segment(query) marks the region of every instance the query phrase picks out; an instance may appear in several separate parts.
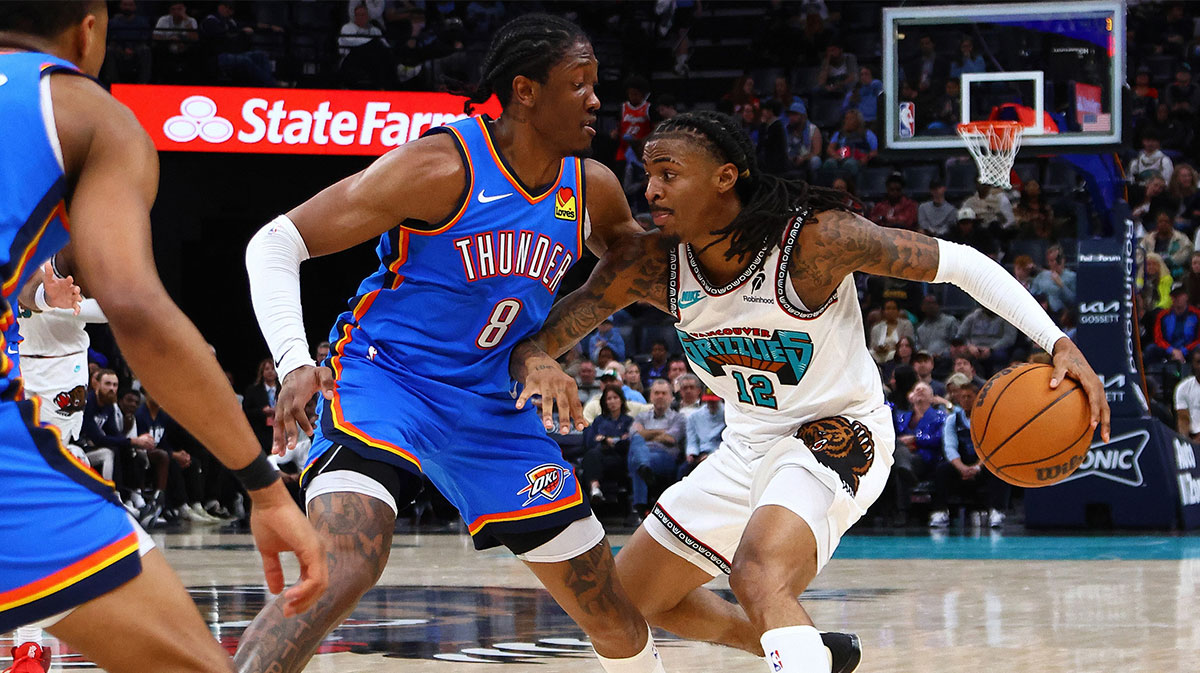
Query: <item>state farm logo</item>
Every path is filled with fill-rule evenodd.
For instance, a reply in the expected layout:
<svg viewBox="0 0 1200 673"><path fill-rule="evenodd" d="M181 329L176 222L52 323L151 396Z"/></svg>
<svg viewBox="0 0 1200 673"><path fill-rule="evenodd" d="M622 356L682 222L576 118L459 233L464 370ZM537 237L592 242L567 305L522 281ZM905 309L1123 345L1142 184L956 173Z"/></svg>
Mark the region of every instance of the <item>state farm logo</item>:
<svg viewBox="0 0 1200 673"><path fill-rule="evenodd" d="M163 125L163 133L171 140L181 143L189 142L199 137L210 143L218 144L227 141L233 136L234 128L231 122L221 117L216 116L217 106L213 100L205 96L193 95L184 99L180 106L180 115L169 118Z"/></svg>
<svg viewBox="0 0 1200 673"><path fill-rule="evenodd" d="M1076 472L1059 483L1063 483L1086 477L1093 476L1109 480L1132 487L1142 486L1144 482L1139 460L1150 438L1149 432L1144 429L1112 437L1108 443L1093 445Z"/></svg>

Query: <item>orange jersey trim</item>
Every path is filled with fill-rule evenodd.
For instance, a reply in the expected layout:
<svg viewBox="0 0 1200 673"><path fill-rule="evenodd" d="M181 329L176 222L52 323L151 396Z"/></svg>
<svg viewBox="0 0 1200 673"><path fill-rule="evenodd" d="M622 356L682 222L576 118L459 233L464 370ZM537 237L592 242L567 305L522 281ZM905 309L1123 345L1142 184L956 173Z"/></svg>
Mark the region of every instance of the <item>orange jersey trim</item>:
<svg viewBox="0 0 1200 673"><path fill-rule="evenodd" d="M576 188L575 193L580 196L577 200L577 252L575 260L577 262L582 259L585 242L584 237L584 224L587 217L585 188L583 170L583 160L575 158L575 176Z"/></svg>
<svg viewBox="0 0 1200 673"><path fill-rule="evenodd" d="M397 257L389 266L389 271L395 275L395 278L390 289L397 289L404 282L405 277L399 273L399 269L406 263L408 254L409 242L408 237L410 232L402 227L398 232L397 245Z"/></svg>
<svg viewBox="0 0 1200 673"><path fill-rule="evenodd" d="M69 232L65 202L61 200L48 215L16 261L13 274L0 288L0 292L6 297L12 294L23 273L25 267L33 255L50 222L57 216L61 217L65 229Z"/></svg>
<svg viewBox="0 0 1200 673"><path fill-rule="evenodd" d="M530 204L538 204L552 194L557 193L557 188L562 179L565 164L565 160L560 161L559 172L551 184L553 185L547 192L537 197L532 196L522 187L520 183L508 170L494 145L487 127L482 117L476 117L477 121L481 127L483 136L496 166L510 183Z"/></svg>
<svg viewBox="0 0 1200 673"><path fill-rule="evenodd" d="M576 478L576 493L569 500L547 503L531 508L508 512L485 515L476 518L468 527L468 531L472 536L476 534L487 524L528 519L551 514L568 509L582 503L582 489Z"/></svg>
<svg viewBox="0 0 1200 673"><path fill-rule="evenodd" d="M0 593L0 612L10 610L46 597L81 581L99 572L132 554L139 553L139 542L136 532L132 532L124 537L102 548L82 559L48 576L21 587Z"/></svg>
<svg viewBox="0 0 1200 673"><path fill-rule="evenodd" d="M402 224L398 227L403 232L411 232L416 234L429 236L443 233L459 222L465 213L474 193L475 173L472 159L464 138L458 130L451 126L443 127L456 137L467 163L468 183L465 198L457 211L445 224L434 230L424 230L407 228Z"/></svg>
<svg viewBox="0 0 1200 673"><path fill-rule="evenodd" d="M420 470L421 466L419 459L410 452L394 444L372 437L348 421L345 417L336 381L340 380L342 370L340 359L344 354L345 346L352 341L352 330L356 327L352 324L346 324L343 329L343 335L335 345L335 356L329 361L334 372L335 384L333 399L330 406L334 427L340 431L357 439L367 445L396 455L412 463ZM378 291L363 296L353 313L357 321L366 312Z"/></svg>

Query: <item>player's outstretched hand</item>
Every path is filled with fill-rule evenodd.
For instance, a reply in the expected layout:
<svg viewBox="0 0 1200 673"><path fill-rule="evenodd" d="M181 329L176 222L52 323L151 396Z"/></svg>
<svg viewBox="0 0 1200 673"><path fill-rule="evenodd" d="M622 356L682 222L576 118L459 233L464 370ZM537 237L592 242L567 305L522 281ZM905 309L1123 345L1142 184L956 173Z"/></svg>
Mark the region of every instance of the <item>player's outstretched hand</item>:
<svg viewBox="0 0 1200 673"><path fill-rule="evenodd" d="M1091 424L1093 428L1099 426L1102 440L1106 442L1110 440L1110 410L1102 382L1093 370L1077 346L1068 337L1058 339L1054 346L1053 358L1054 372L1049 386L1054 390L1068 376L1078 381L1087 395L1091 410Z"/></svg>
<svg viewBox="0 0 1200 673"><path fill-rule="evenodd" d="M279 553L292 551L301 565L299 581L284 593L283 611L285 616L290 617L308 610L327 588L329 579L324 545L309 522L295 504L285 486L277 480L271 486L249 492L253 502L251 514L251 531L263 560L264 572L270 592L276 594L283 592L285 586Z"/></svg>
<svg viewBox="0 0 1200 673"><path fill-rule="evenodd" d="M298 438L297 426L310 437L314 431L305 409L307 403L319 391L326 400L332 400L335 384L331 370L326 367L306 365L289 372L283 381L281 389L277 397L273 430L273 454L283 457L288 449L294 449Z"/></svg>
<svg viewBox="0 0 1200 673"><path fill-rule="evenodd" d="M516 403L517 409L522 409L529 398L534 395L541 395L541 413L546 430L552 432L555 428L553 414L556 408L559 414L559 423L558 432L565 435L570 433L573 421L575 429L582 431L587 424L584 418L576 381L562 369L560 365L546 353L539 351L528 356L525 361L527 372L523 391Z"/></svg>
<svg viewBox="0 0 1200 673"><path fill-rule="evenodd" d="M51 262L46 261L41 268L43 289L46 302L49 306L57 308L72 309L75 315L79 315L82 299L81 289L74 284L73 277L69 275L65 278L59 278L54 271Z"/></svg>

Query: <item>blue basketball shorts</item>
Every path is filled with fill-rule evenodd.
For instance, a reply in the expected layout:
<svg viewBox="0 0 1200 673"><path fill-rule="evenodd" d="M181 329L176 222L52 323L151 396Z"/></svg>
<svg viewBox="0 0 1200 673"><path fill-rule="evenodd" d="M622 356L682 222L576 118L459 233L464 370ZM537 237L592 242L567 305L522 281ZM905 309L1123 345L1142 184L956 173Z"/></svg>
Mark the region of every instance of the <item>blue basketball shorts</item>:
<svg viewBox="0 0 1200 673"><path fill-rule="evenodd" d="M141 571L140 552L149 551L148 538L140 538L138 529L115 495L112 482L105 481L63 447L57 429L37 426L37 401L0 402L0 633L56 616L104 594L135 578Z"/></svg>
<svg viewBox="0 0 1200 673"><path fill-rule="evenodd" d="M321 402L318 428L301 481L307 488L324 456L342 446L369 460L380 461L411 474L423 474L459 510L478 550L500 545L497 535L528 533L564 526L592 514L570 463L565 460L558 445L547 435L539 415L530 406L518 411L510 394L480 394L400 371L381 362L382 354L369 352L352 338L329 363L335 374L336 391L332 400Z"/></svg>

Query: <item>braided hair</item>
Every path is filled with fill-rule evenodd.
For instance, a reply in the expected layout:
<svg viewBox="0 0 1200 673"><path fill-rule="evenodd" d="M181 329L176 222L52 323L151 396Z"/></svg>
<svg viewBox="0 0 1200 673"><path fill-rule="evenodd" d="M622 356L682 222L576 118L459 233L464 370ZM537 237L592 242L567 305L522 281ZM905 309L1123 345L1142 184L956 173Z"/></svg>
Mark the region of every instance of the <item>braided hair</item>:
<svg viewBox="0 0 1200 673"><path fill-rule="evenodd" d="M521 15L502 26L493 38L481 67L480 83L464 106L464 112L470 114L474 106L486 102L494 92L505 109L512 99L512 80L517 76L522 75L539 82L546 82L552 67L562 59L570 48L577 43L590 41L580 27L561 17L538 13Z"/></svg>
<svg viewBox="0 0 1200 673"><path fill-rule="evenodd" d="M747 134L733 118L723 113L711 111L696 111L680 114L659 124L646 141L678 137L699 144L718 161L731 163L740 171L734 189L743 207L730 224L711 233L719 237L706 248L728 239L727 259L742 258L765 248L770 249L780 240L789 222L804 209L853 211L845 201L847 195L840 191L811 185L806 181L797 179L789 180L763 172L757 165L755 148Z"/></svg>

